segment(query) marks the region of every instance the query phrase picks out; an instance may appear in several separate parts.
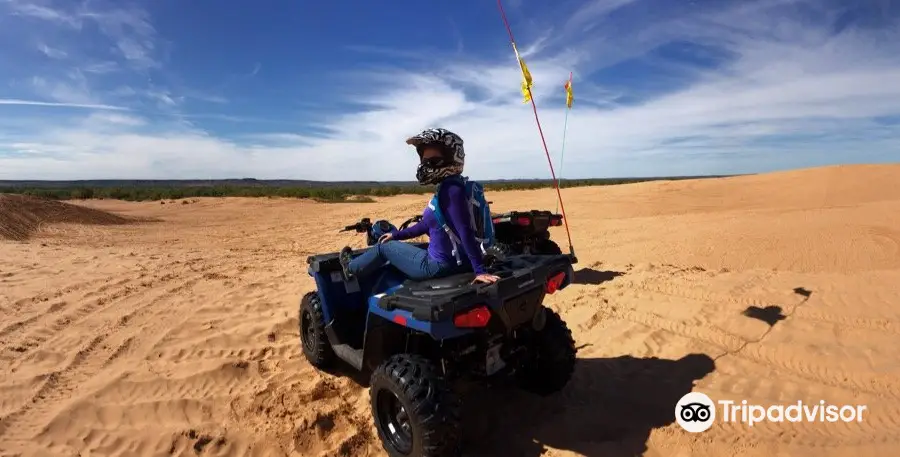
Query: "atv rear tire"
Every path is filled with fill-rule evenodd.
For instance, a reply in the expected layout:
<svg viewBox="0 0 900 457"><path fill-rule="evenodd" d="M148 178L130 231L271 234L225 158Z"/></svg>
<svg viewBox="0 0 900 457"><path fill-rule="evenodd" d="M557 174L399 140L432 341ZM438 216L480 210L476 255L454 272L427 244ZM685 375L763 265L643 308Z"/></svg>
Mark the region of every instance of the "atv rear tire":
<svg viewBox="0 0 900 457"><path fill-rule="evenodd" d="M372 413L376 428L383 447L391 457L411 456L438 457L455 456L459 454L461 434L459 400L436 366L429 360L417 355L399 354L389 358L373 372L370 383L370 397Z"/></svg>
<svg viewBox="0 0 900 457"><path fill-rule="evenodd" d="M558 255L562 254L561 249L557 243L551 240L547 239L545 240L540 240L535 243L534 250L533 254L538 255Z"/></svg>
<svg viewBox="0 0 900 457"><path fill-rule="evenodd" d="M547 396L564 388L571 378L576 361L576 347L570 331L565 323L557 313L549 309L545 309L546 321L542 330L534 334L533 339L528 345L532 352L527 358L525 363L516 373L519 386L524 390L543 396Z"/></svg>
<svg viewBox="0 0 900 457"><path fill-rule="evenodd" d="M301 341L301 349L308 361L317 368L325 368L331 365L335 359L335 355L325 332L325 320L318 294L314 292L309 292L302 297L299 313L299 329Z"/></svg>

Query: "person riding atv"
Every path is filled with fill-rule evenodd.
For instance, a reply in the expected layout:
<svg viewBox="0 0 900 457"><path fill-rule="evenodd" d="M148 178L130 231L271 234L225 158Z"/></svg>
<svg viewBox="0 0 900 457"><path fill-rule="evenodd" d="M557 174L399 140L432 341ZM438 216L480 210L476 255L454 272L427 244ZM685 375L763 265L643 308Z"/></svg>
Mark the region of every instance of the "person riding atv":
<svg viewBox="0 0 900 457"><path fill-rule="evenodd" d="M316 285L300 299L298 326L303 354L314 367L326 369L339 359L360 374L368 374L371 415L383 448L390 457L448 457L462 454L461 387L471 382L513 382L518 388L544 397L560 391L568 384L574 372L578 350L568 326L558 313L544 304L545 297L573 284L575 255L549 254L520 254L498 257L494 252L497 241L490 207L480 184L461 176L464 154L460 137L444 129L429 129L407 140L421 156L416 178L424 185L437 185L420 222L398 231L385 220L372 224L368 218L343 229L366 233L368 248L309 255L307 272ZM401 241L428 233L430 240L427 244Z"/></svg>
<svg viewBox="0 0 900 457"><path fill-rule="evenodd" d="M468 179L462 177L465 155L462 138L456 134L443 128L431 128L407 139L405 143L415 147L420 159L416 174L417 181L423 185L437 185L436 195L424 210L421 221L404 229L382 235L378 242L361 255L352 259L352 248L344 247L339 258L346 279L358 275L367 275L382 267L388 262L412 280L422 280L447 276L471 270L476 274L474 281L481 283L492 283L498 280L497 276L487 273L484 263L484 249L476 233L477 225L470 210L470 196L467 191L473 183L467 183ZM429 237L428 250L400 241L418 237L427 233ZM467 263L462 262L463 255L468 259Z"/></svg>

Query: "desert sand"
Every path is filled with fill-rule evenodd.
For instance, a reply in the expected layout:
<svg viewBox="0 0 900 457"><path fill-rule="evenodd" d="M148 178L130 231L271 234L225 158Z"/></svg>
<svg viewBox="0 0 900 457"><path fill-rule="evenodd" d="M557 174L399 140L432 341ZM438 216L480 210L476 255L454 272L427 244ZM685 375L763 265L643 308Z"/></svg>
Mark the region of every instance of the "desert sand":
<svg viewBox="0 0 900 457"><path fill-rule="evenodd" d="M828 167L730 178L563 189L577 256L577 283L545 301L566 319L579 345L579 361L572 383L558 395L542 399L516 391L477 391L466 402L466 450L472 456L881 456L900 456L900 165ZM426 196L395 196L370 204L328 204L286 199L199 199L159 202L91 201L58 208L20 197L0 196L0 405L0 455L45 456L340 456L383 456L370 416L367 389L348 376L315 371L300 354L297 313L299 298L314 285L306 273L306 255L365 245L361 236L336 230L362 216L400 220L422 210ZM691 435L674 422L674 402L693 389L714 398L761 404L818 403L868 405L861 423L717 423L708 431ZM495 210L554 208L556 192L545 190L490 193ZM555 227L551 235L565 248L565 230Z"/></svg>

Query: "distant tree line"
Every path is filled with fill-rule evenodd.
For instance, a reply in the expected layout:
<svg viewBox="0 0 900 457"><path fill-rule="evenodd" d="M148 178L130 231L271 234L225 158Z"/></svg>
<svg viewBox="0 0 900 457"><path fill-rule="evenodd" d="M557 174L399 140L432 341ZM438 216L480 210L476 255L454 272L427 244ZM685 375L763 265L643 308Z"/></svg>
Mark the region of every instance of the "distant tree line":
<svg viewBox="0 0 900 457"><path fill-rule="evenodd" d="M210 185L180 185L169 181L166 186L128 185L124 184L115 186L70 184L64 187L58 182L39 185L35 182L19 183L7 181L0 185L0 193L22 194L58 200L79 199L114 199L130 201L146 201L169 200L197 197L278 197L311 199L322 202L367 202L375 201L370 197L381 197L405 194L428 194L432 188L415 184L349 184L338 186L333 184L293 186L277 185L241 185L237 183ZM621 178L561 180L560 187L569 187L615 185L660 180L694 179L710 176L696 177ZM553 180L536 180L532 181L484 181L485 191L523 190L553 187Z"/></svg>

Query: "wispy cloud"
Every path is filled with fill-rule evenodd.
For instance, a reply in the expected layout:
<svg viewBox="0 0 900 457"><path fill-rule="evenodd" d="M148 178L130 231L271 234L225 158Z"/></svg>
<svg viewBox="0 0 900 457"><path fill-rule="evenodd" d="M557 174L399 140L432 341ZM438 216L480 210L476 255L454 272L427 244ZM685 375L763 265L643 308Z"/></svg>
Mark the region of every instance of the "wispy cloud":
<svg viewBox="0 0 900 457"><path fill-rule="evenodd" d="M180 80L164 68L165 56L161 51L160 39L148 13L133 4L101 0L74 2L55 2L36 0L0 0L0 16L5 5L12 16L32 21L27 27L31 34L43 37L36 46L38 52L54 60L66 60L57 67L42 67L39 73L27 79L27 86L33 90L29 97L17 96L8 99L41 101L47 106L99 107L104 110L125 105L142 112L160 112L169 117L183 117L182 108L187 99L223 104L228 102L225 97L207 90L197 90L180 83L175 91L171 82ZM252 78L262 69L262 64L258 62L241 78ZM63 51L62 46L69 46L73 52ZM117 81L117 86L110 87L110 81Z"/></svg>
<svg viewBox="0 0 900 457"><path fill-rule="evenodd" d="M137 116L120 113L104 113L91 113L85 120L85 124L103 124L122 125L132 127L134 127L146 125L146 120Z"/></svg>
<svg viewBox="0 0 900 457"><path fill-rule="evenodd" d="M12 15L34 18L53 22L75 28L80 28L82 24L81 20L76 16L69 14L64 11L36 3L22 0L3 0L12 11Z"/></svg>
<svg viewBox="0 0 900 457"><path fill-rule="evenodd" d="M151 90L146 92L147 97L157 102L158 106L165 108L178 106L179 102L167 91L159 90Z"/></svg>
<svg viewBox="0 0 900 457"><path fill-rule="evenodd" d="M50 79L38 76L31 77L31 83L36 93L42 96L61 103L70 103L86 105L97 104L102 104L98 98L94 96L86 78L83 73L76 69L73 69L66 74L64 78L56 79Z"/></svg>
<svg viewBox="0 0 900 457"><path fill-rule="evenodd" d="M134 7L119 7L119 2L108 3L88 1L77 3L62 3L56 7L40 2L25 0L3 0L14 15L51 22L71 28L81 30L85 23L96 25L103 34L113 40L115 48L124 59L139 68L145 68L159 66L152 56L155 47L156 31L152 25L146 12Z"/></svg>
<svg viewBox="0 0 900 457"><path fill-rule="evenodd" d="M570 30L575 33L585 33L590 31L601 23L596 19L606 17L612 12L625 6L636 2L638 0L588 0L583 3L570 17L562 28L565 30Z"/></svg>
<svg viewBox="0 0 900 457"><path fill-rule="evenodd" d="M105 74L114 72L119 70L119 66L116 62L110 61L104 61L102 62L88 63L84 65L80 68L83 72L95 74Z"/></svg>
<svg viewBox="0 0 900 457"><path fill-rule="evenodd" d="M63 59L67 57L67 53L59 49L53 48L46 45L42 43L38 45L39 51L48 57L54 59Z"/></svg>
<svg viewBox="0 0 900 457"><path fill-rule="evenodd" d="M154 57L156 32L146 12L135 8L127 9L120 9L116 8L103 11L92 11L80 13L80 17L93 20L102 32L114 41L116 49L127 62L139 69L154 68L160 65Z"/></svg>
<svg viewBox="0 0 900 457"><path fill-rule="evenodd" d="M67 103L53 102L13 99L0 99L0 105L40 106L53 107L81 108L85 109L100 110L127 110L127 108L115 106L98 104L89 104Z"/></svg>

